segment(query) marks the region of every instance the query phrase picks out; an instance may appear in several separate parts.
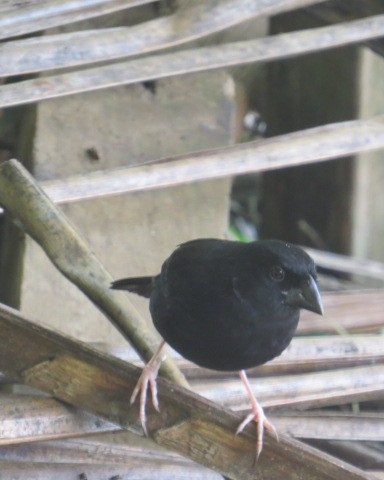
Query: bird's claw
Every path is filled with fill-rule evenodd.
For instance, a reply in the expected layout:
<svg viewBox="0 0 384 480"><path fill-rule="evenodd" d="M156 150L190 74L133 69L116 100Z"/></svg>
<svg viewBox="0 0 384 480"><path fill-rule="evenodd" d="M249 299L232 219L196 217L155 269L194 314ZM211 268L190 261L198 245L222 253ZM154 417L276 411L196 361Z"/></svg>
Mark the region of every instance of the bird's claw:
<svg viewBox="0 0 384 480"><path fill-rule="evenodd" d="M158 373L162 360L161 358L158 358L154 361L149 363L144 367L137 383L132 393L130 400L130 406L134 403L139 393L140 393L139 408L139 418L145 435L148 436L148 433L146 425L146 403L148 391L148 387L150 388L152 404L156 411L160 412L157 391L157 381L156 381Z"/></svg>
<svg viewBox="0 0 384 480"><path fill-rule="evenodd" d="M276 430L272 423L268 420L265 414L263 409L259 403L255 403L257 404L252 405L252 412L246 416L246 418L242 421L237 429L236 434L241 433L244 429L251 421L255 421L257 424L257 433L256 456L256 460L258 459L261 453L263 446L264 428L270 432L275 436L276 440L278 440L278 435Z"/></svg>

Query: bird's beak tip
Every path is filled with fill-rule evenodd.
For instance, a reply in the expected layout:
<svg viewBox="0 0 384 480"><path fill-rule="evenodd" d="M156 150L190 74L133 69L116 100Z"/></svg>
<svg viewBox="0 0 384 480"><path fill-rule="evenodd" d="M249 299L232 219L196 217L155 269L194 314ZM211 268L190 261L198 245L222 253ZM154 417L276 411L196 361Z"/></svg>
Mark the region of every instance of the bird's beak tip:
<svg viewBox="0 0 384 480"><path fill-rule="evenodd" d="M286 302L291 305L296 307L310 311L323 316L324 312L323 307L319 291L315 279L311 276L309 276L309 282L307 279L304 285L300 288L294 289L289 292L286 298Z"/></svg>
<svg viewBox="0 0 384 480"><path fill-rule="evenodd" d="M324 311L319 290L316 281L311 275L310 278L309 285L303 288L302 292L304 297L306 301L306 305L303 305L303 309L304 308L322 316L324 315Z"/></svg>
<svg viewBox="0 0 384 480"><path fill-rule="evenodd" d="M322 316L324 315L324 311L323 306L321 301L320 300L312 311L313 311L313 312Z"/></svg>

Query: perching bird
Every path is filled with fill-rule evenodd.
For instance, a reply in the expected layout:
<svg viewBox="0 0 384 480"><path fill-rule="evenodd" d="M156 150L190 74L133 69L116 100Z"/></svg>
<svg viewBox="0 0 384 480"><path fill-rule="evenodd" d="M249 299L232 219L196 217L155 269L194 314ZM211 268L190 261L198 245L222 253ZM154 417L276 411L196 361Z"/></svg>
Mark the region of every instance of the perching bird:
<svg viewBox="0 0 384 480"><path fill-rule="evenodd" d="M316 269L313 259L300 248L280 240L268 240L244 243L214 239L197 239L180 245L163 264L159 275L124 279L113 282L112 288L130 291L150 299L150 310L154 325L164 340L146 367L131 397L132 404L140 391L140 418L145 431L145 405L147 388L149 383L154 407L159 408L156 389L156 377L161 361L161 350L165 341L184 357L202 367L224 371L238 371L250 398L252 411L239 426L238 433L253 419L258 423L257 455L261 453L264 427L276 433L251 390L245 370L263 364L281 354L288 346L295 332L298 323L300 309L306 309L322 315L322 305L316 282Z"/></svg>

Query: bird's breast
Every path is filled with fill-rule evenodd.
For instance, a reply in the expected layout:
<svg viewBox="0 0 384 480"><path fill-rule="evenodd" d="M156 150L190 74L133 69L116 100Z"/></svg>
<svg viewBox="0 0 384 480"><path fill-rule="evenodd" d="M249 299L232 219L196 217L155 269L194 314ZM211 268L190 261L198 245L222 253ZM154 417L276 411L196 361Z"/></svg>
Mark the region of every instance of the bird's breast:
<svg viewBox="0 0 384 480"><path fill-rule="evenodd" d="M214 370L231 371L246 369L260 365L279 355L288 345L296 329L298 318L298 313L293 317L278 319L271 317L260 318L258 314L247 309L232 308L230 304L224 302L214 306L208 302L196 303L189 303L181 300L180 298L165 302L161 297L154 296L151 300L151 312L155 326L167 343L184 357L200 366Z"/></svg>

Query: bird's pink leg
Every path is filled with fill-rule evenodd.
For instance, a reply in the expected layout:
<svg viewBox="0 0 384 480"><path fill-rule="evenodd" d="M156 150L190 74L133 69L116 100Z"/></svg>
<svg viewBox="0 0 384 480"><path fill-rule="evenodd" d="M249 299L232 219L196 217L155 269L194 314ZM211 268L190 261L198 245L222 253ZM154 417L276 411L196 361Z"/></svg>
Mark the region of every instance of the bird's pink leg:
<svg viewBox="0 0 384 480"><path fill-rule="evenodd" d="M159 412L159 404L157 394L157 377L160 366L163 359L161 355L162 348L163 348L166 341L162 340L154 354L150 360L145 366L134 389L130 399L131 406L135 401L140 391L140 412L139 414L142 427L145 434L148 435L146 424L146 402L148 389L148 385L151 392L152 403L155 409Z"/></svg>
<svg viewBox="0 0 384 480"><path fill-rule="evenodd" d="M263 409L257 400L253 393L246 374L244 370L240 370L239 373L241 379L246 389L249 399L250 399L252 411L244 420L239 426L236 432L237 434L241 432L251 421L257 422L257 436L256 455L258 459L263 447L263 441L264 427L269 431L273 433L278 440L278 436L275 428L269 421L265 415Z"/></svg>

